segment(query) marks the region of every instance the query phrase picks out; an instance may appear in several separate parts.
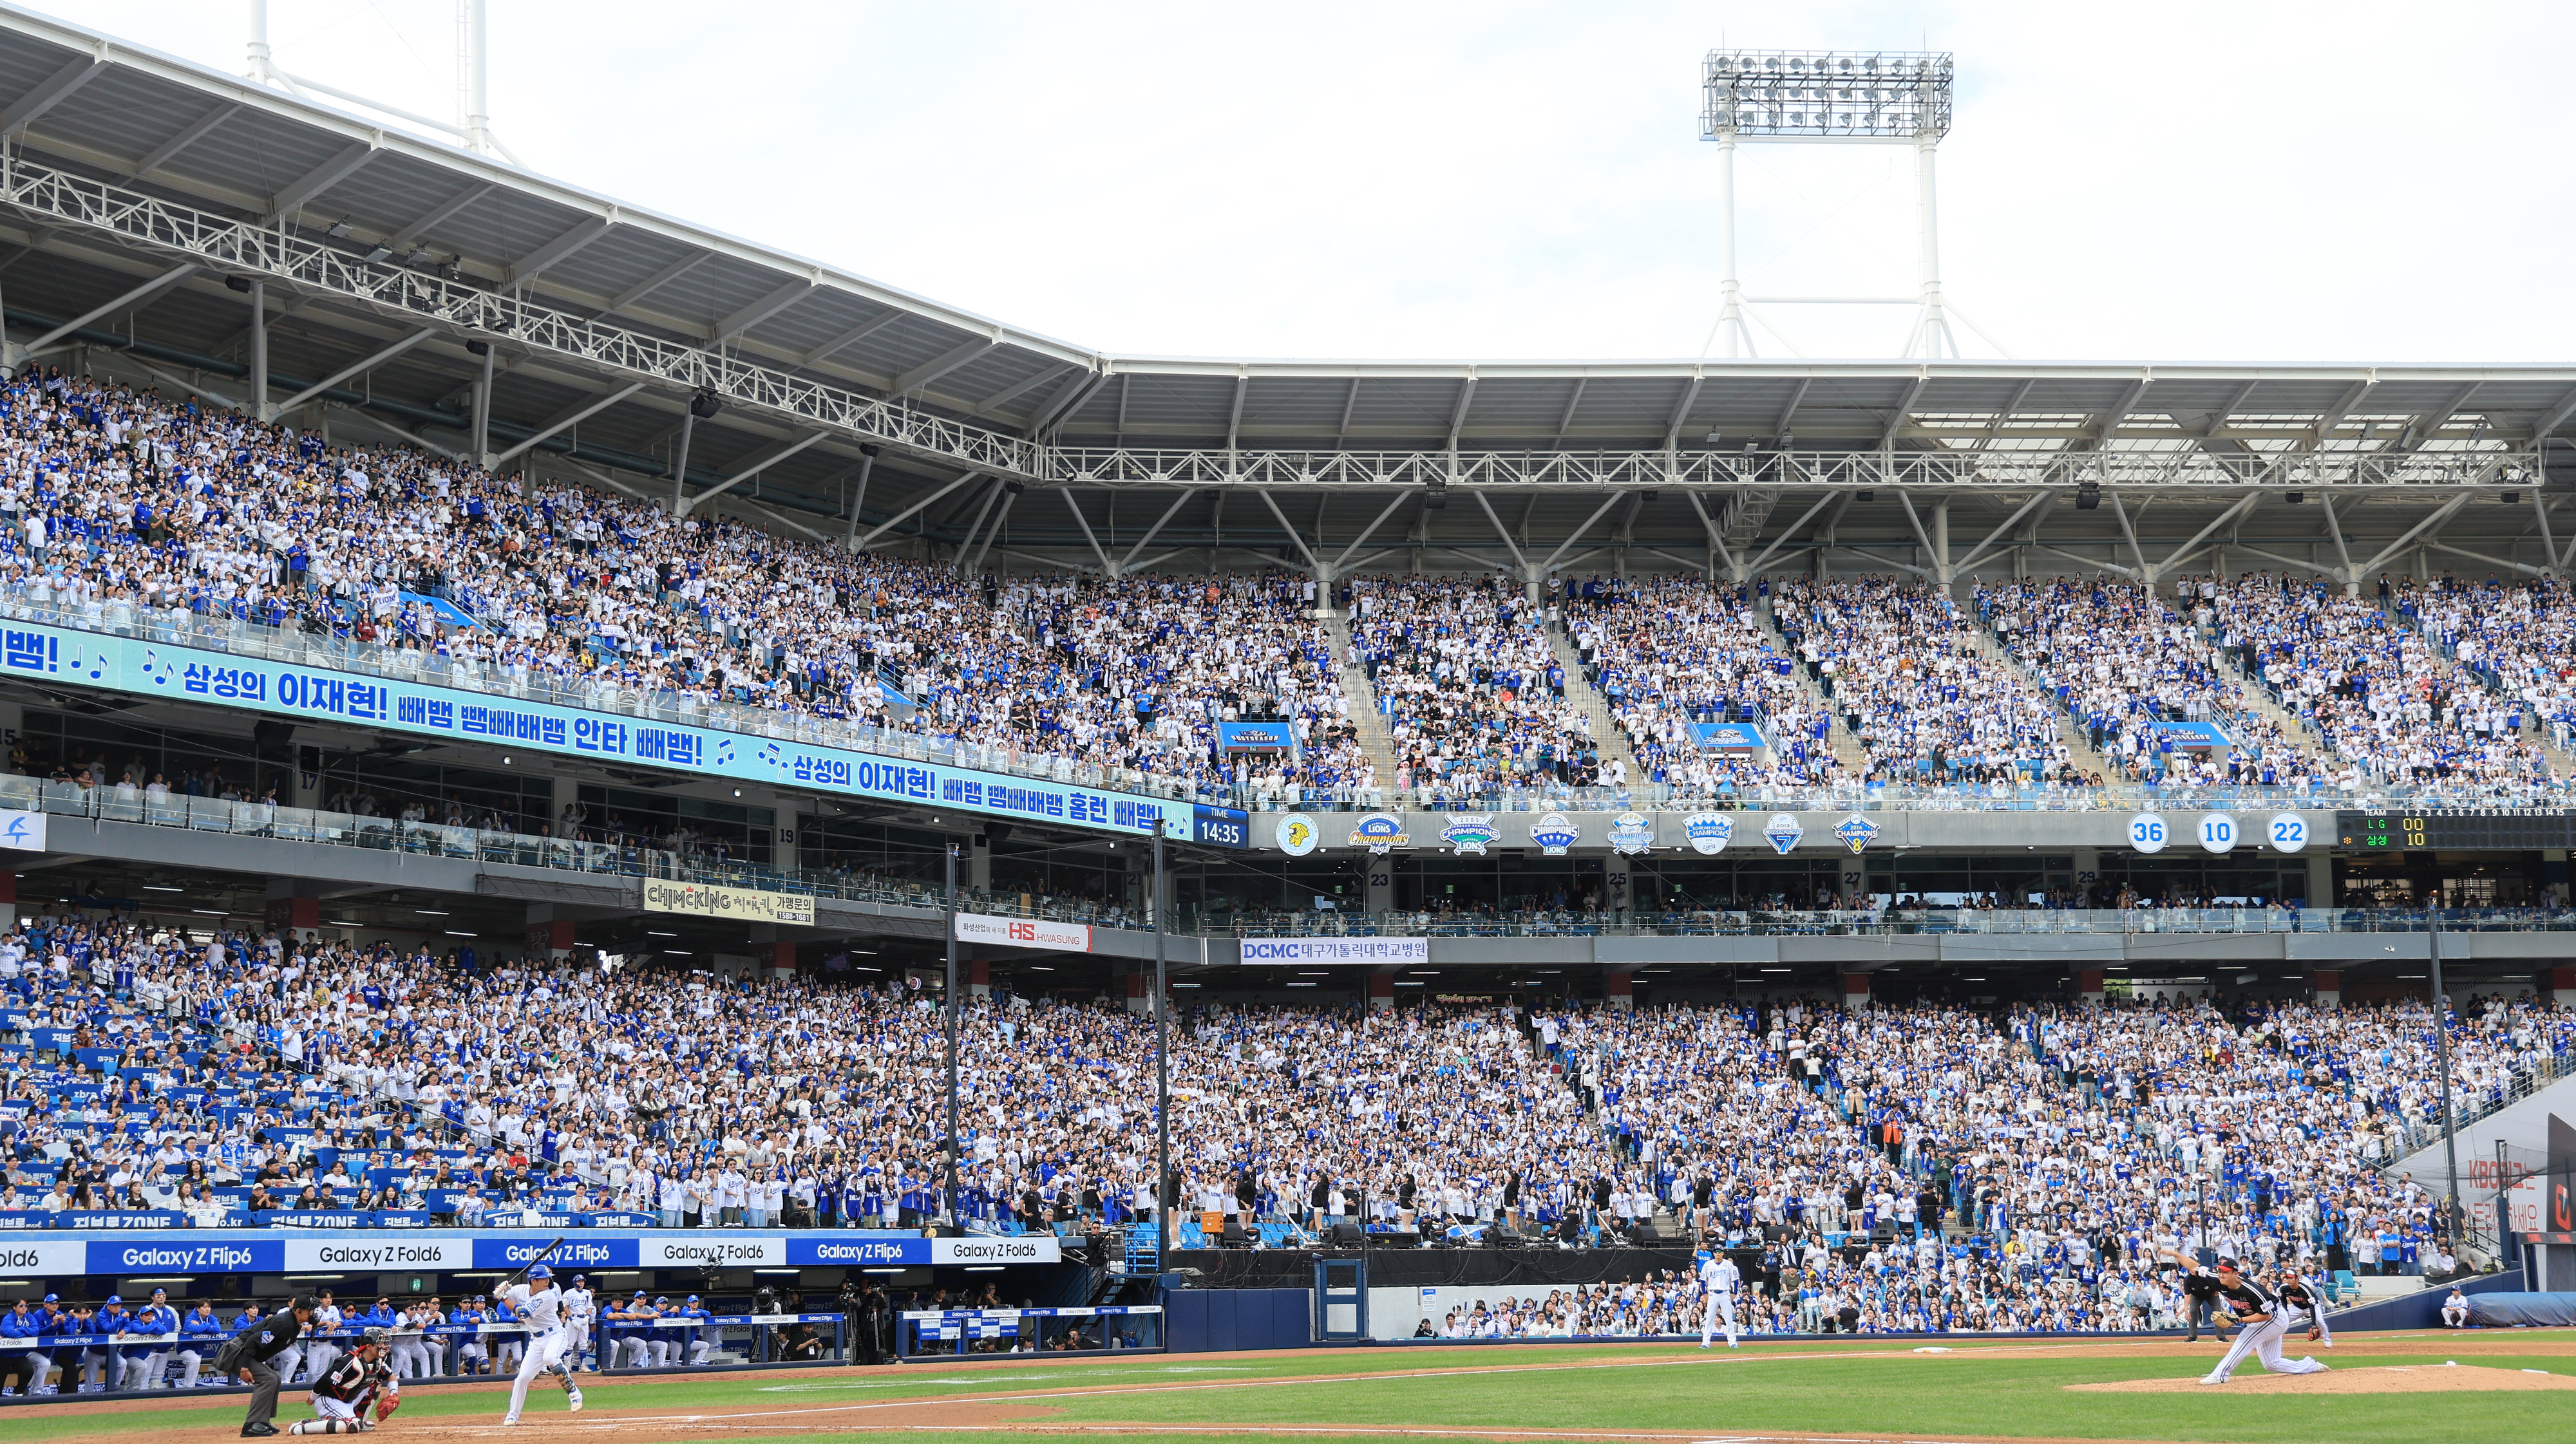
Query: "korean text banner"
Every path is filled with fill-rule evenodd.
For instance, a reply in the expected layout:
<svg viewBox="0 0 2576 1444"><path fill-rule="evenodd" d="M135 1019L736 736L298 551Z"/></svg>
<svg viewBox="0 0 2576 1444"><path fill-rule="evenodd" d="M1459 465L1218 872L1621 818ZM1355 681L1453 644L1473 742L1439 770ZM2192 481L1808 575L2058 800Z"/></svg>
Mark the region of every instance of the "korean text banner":
<svg viewBox="0 0 2576 1444"><path fill-rule="evenodd" d="M737 920L811 926L815 919L815 903L810 896L649 879L644 883L643 904L646 911L688 914Z"/></svg>
<svg viewBox="0 0 2576 1444"><path fill-rule="evenodd" d="M1093 944L1092 931L1088 925L1058 921L960 913L955 918L957 939L965 942L1068 952L1089 952Z"/></svg>
<svg viewBox="0 0 2576 1444"><path fill-rule="evenodd" d="M1242 963L1340 964L1428 964L1428 940L1417 938L1352 937L1348 938L1246 938L1239 943Z"/></svg>
<svg viewBox="0 0 2576 1444"><path fill-rule="evenodd" d="M982 814L1045 820L1124 834L1150 835L1162 826L1165 803L1124 794L863 752L584 710L414 682L285 664L164 643L11 621L0 623L0 674L166 699L228 706L269 716L355 724L410 735L481 741L560 756L602 758L674 772L863 797L904 799Z"/></svg>

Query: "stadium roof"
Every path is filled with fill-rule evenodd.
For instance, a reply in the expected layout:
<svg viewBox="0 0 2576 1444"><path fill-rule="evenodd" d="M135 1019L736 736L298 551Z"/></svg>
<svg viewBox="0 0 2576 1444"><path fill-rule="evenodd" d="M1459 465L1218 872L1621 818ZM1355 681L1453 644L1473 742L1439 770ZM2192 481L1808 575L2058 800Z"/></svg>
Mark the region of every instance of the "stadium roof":
<svg viewBox="0 0 2576 1444"><path fill-rule="evenodd" d="M2154 525L2191 534L2254 488L2368 491L2352 536L2396 537L2456 498L2451 488L2533 480L2531 448L2576 416L2576 366L2268 366L1943 362L1259 360L1118 355L1038 335L806 258L642 209L255 83L0 4L0 133L11 167L0 233L0 293L16 336L39 336L81 319L56 345L123 351L125 363L220 397L243 371L248 309L227 278L266 283L273 383L291 394L359 367L319 396L432 446L462 450L481 341L495 351L494 446L546 432L555 463L634 489L668 473L688 394L703 385L727 404L691 441L690 488L816 536L841 536L854 499L865 530L955 540L1005 478L1087 496L1086 528L1105 528L1101 491L1201 488L1159 540L1307 561L1305 541L1357 535L1394 488L1430 483L1531 492L1507 528L1480 504L1407 517L1396 530L1418 548L1449 532L1501 558L1512 542L1574 535L1600 486L1641 493L1603 535L1701 553L1706 532L1758 551L1773 506L1839 496L1823 526L1889 546L1932 546L1922 518L1889 503L1906 487L1958 493L1969 517L1990 521L2028 503L2030 488L2106 482L2118 496L2180 491ZM1004 553L1108 559L1165 508L1149 497L1130 507L1108 551L1061 504L1021 509ZM2068 541L2133 544L2126 509L2052 520ZM2462 516L2488 542L2541 532L2544 512ZM1308 491L1293 521L1265 499L1226 492ZM2313 507L2279 544L2323 540ZM1740 494L1709 517L1694 488Z"/></svg>

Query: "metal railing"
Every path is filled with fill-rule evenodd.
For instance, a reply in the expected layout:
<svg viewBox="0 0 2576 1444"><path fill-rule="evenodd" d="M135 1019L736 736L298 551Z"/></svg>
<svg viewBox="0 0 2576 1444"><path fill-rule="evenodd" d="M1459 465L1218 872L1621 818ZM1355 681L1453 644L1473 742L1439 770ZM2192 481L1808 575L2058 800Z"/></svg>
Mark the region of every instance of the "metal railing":
<svg viewBox="0 0 2576 1444"><path fill-rule="evenodd" d="M1647 783L1620 788L1538 784L1471 790L1434 786L1314 789L1254 794L1241 805L1256 811L1406 810L1537 814L1553 811L1665 812L2062 813L2217 810L2230 812L2368 810L2396 807L2425 812L2508 809L2564 810L2576 804L2565 784L2401 787L2378 784L2352 788L2322 785L2300 788L2247 785L2111 785L2096 787L2013 784L1789 786L1766 784L1710 793L1673 784Z"/></svg>
<svg viewBox="0 0 2576 1444"><path fill-rule="evenodd" d="M588 841L432 822L176 794L157 796L129 785L105 787L0 774L0 809L426 857L544 869L609 878L657 879L935 911L945 907L942 890L928 884L821 869L714 861L633 843ZM1016 896L977 893L960 901L974 911L1144 931L1145 923L1081 905L1024 903Z"/></svg>
<svg viewBox="0 0 2576 1444"><path fill-rule="evenodd" d="M1891 910L1717 909L1616 916L1546 911L1443 915L1408 911L1239 914L1206 919L1217 931L1237 937L1431 937L1906 935L2133 936L2145 934L2364 933L2424 932L2430 924L2424 911L2258 907L2158 908L2122 909L1987 909L1941 908ZM2443 909L2440 924L2446 932L2576 931L2576 909Z"/></svg>

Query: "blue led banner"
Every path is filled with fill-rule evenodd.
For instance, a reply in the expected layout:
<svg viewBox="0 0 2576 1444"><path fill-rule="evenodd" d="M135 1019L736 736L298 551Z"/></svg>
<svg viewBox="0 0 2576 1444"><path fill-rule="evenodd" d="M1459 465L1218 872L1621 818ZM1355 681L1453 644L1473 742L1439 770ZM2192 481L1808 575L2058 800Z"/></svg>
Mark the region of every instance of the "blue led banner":
<svg viewBox="0 0 2576 1444"><path fill-rule="evenodd" d="M1759 728L1751 724L1695 722L1688 725L1694 740L1701 748L1723 751L1759 751L1768 745Z"/></svg>
<svg viewBox="0 0 2576 1444"><path fill-rule="evenodd" d="M30 1230L0 1240L0 1268L31 1275L174 1273L198 1274L423 1270L513 1270L541 1260L560 1270L726 1267L908 1267L1058 1263L1062 1260L1061 1243L1051 1234L925 1238L914 1232L820 1232L761 1234L650 1229L631 1231L578 1230L568 1236L452 1229L404 1230L193 1230L180 1228L106 1238Z"/></svg>
<svg viewBox="0 0 2576 1444"><path fill-rule="evenodd" d="M2232 740L2218 724L2207 722L2164 721L2153 724L2155 733L2175 748L2204 749L2224 749L2232 747Z"/></svg>
<svg viewBox="0 0 2576 1444"><path fill-rule="evenodd" d="M486 742L569 757L605 758L663 770L853 796L906 799L984 814L1058 822L1125 834L1149 835L1164 823L1164 802L1067 784L526 701L425 684L274 663L170 644L9 621L0 625L0 676L14 675L158 698L208 703L289 718L355 723L399 733Z"/></svg>
<svg viewBox="0 0 2576 1444"><path fill-rule="evenodd" d="M1193 803L1184 817L1177 806L1166 822L1166 836L1174 840L1240 850L1249 849L1250 828L1249 815L1246 811Z"/></svg>
<svg viewBox="0 0 2576 1444"><path fill-rule="evenodd" d="M1294 750L1295 742L1292 724L1284 721L1266 722L1218 722L1218 747L1223 752L1282 752Z"/></svg>

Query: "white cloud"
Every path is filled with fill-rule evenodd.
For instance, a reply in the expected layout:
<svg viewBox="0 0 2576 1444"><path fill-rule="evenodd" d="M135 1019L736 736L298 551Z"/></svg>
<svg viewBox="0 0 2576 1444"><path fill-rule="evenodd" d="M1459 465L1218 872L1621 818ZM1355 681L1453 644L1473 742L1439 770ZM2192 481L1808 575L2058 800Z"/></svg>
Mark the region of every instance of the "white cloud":
<svg viewBox="0 0 2576 1444"><path fill-rule="evenodd" d="M1958 123L1941 154L1942 256L1948 293L2023 358L2520 361L2563 358L2572 306L2558 239L2572 221L2554 62L2576 24L2558 7L1973 4L1048 6L494 1L493 117L507 144L544 172L1084 345L1185 355L1666 357L1698 354L1716 313L1715 154L1694 138L1698 57L1713 44L1949 48L1960 56ZM1742 273L1756 293L1897 293L1913 288L1912 172L1906 151L1779 146L1741 152ZM286 67L432 115L454 111L449 0L270 0L272 35ZM231 70L242 64L241 8L207 0L49 0L53 14ZM1815 309L1777 315L1810 354L1885 354L1902 337L1903 313Z"/></svg>

